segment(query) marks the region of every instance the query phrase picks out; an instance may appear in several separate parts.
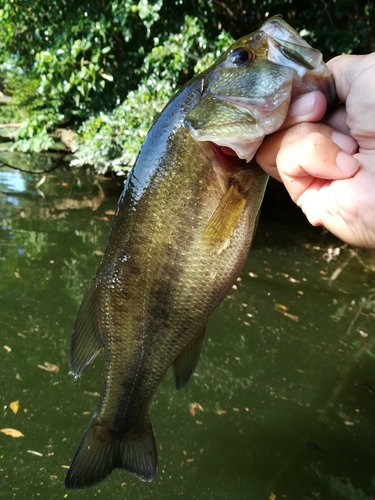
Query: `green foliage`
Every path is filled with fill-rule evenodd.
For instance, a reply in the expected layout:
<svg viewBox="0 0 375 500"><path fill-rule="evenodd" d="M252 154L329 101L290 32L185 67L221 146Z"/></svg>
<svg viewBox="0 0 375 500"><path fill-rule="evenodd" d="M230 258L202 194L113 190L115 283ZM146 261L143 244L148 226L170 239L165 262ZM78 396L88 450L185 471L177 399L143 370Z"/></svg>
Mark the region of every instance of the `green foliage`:
<svg viewBox="0 0 375 500"><path fill-rule="evenodd" d="M130 91L125 101L108 114L101 112L85 122L80 129L80 138L79 145L71 164L76 167L88 164L94 165L98 173L104 173L109 170L120 173L131 168L137 156L140 147L155 116L162 110L173 91L169 84L165 85L148 78L149 86L142 84L134 91Z"/></svg>
<svg viewBox="0 0 375 500"><path fill-rule="evenodd" d="M186 16L184 25L180 33L171 35L162 45L156 45L144 60L144 65L139 69L139 73L143 73L142 80L135 91L130 91L125 100L110 113L101 112L84 123L80 130L80 144L71 165L80 166L86 164L94 165L98 173L104 173L108 170L112 170L118 173L130 169L134 162L143 141L156 116L160 112L177 89L180 76L191 66L191 76L213 63L225 48L233 42L231 38L224 30L219 36L212 51L207 52L207 42L202 27L196 18ZM194 57L195 43L200 51L205 51L205 58Z"/></svg>
<svg viewBox="0 0 375 500"><path fill-rule="evenodd" d="M0 83L6 81L8 93L14 96L13 105L24 111L17 111L26 125L19 129L14 147L26 151L52 148L53 142L48 135L58 126L79 129L81 137L74 164L92 163L101 173L109 169L120 171L129 168L134 161L141 143L154 118L175 91L195 74L205 68L230 44L231 40L257 29L268 15L280 14L311 43L322 51L326 59L343 52L365 53L375 49L372 29L375 7L370 0L354 3L348 0L253 0L248 2L203 0L110 0L106 2L89 2L66 0L0 0ZM0 115L0 123L8 120L12 110L8 110Z"/></svg>

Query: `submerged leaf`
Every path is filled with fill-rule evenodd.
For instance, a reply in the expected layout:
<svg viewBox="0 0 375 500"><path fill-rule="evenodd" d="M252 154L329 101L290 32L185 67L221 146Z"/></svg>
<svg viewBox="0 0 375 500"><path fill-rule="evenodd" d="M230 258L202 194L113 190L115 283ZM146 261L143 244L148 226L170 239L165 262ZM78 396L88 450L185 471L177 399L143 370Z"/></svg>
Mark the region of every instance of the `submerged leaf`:
<svg viewBox="0 0 375 500"><path fill-rule="evenodd" d="M28 454L29 453L32 454L36 456L43 457L43 453L42 455L41 453L34 450L26 450Z"/></svg>
<svg viewBox="0 0 375 500"><path fill-rule="evenodd" d="M0 429L0 432L8 436L10 436L14 438L18 438L23 437L25 436L19 431L15 429L11 428L2 428L4 429Z"/></svg>
<svg viewBox="0 0 375 500"><path fill-rule="evenodd" d="M18 414L17 413L19 409L19 401L15 401L11 402L9 406L11 410L12 410L14 414Z"/></svg>
<svg viewBox="0 0 375 500"><path fill-rule="evenodd" d="M190 414L194 417L196 413L197 408L198 410L203 412L204 410L204 409L199 403L195 402L191 403L189 403L189 410Z"/></svg>
<svg viewBox="0 0 375 500"><path fill-rule="evenodd" d="M225 410L218 409L213 412L217 415L224 415L228 412Z"/></svg>
<svg viewBox="0 0 375 500"><path fill-rule="evenodd" d="M49 372L53 372L57 373L59 371L59 367L58 366L48 362L44 362L44 365L42 365L38 364L37 367L44 370Z"/></svg>

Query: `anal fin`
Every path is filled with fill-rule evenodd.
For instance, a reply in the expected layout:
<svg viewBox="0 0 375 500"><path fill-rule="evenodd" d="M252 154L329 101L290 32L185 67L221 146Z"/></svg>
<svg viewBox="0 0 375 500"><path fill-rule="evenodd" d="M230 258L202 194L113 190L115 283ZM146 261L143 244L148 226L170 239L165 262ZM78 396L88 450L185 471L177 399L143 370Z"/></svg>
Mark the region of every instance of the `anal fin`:
<svg viewBox="0 0 375 500"><path fill-rule="evenodd" d="M97 290L95 281L94 279L80 307L71 335L69 347L69 363L74 377L79 377L85 369L95 357L101 348L105 346L100 333L97 310Z"/></svg>
<svg viewBox="0 0 375 500"><path fill-rule="evenodd" d="M189 343L180 355L176 358L172 364L172 367L176 390L184 388L193 374L198 364L201 350L205 333L205 326L202 331Z"/></svg>

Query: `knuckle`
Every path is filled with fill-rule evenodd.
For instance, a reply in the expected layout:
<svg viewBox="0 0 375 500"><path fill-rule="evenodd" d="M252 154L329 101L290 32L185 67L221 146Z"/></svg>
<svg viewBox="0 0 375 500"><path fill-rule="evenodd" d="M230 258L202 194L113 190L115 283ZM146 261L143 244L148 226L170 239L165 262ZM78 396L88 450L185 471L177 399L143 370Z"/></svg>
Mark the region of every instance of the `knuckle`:
<svg viewBox="0 0 375 500"><path fill-rule="evenodd" d="M327 139L325 135L318 131L311 131L303 137L303 149L305 154L316 154L317 150L323 147Z"/></svg>

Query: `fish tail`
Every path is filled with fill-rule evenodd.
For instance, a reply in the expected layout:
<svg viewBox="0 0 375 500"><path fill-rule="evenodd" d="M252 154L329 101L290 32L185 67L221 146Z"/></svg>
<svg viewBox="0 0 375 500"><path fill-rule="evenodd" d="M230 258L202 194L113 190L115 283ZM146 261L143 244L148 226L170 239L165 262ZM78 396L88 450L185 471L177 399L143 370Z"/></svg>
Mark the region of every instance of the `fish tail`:
<svg viewBox="0 0 375 500"><path fill-rule="evenodd" d="M157 452L151 424L148 415L141 424L120 435L111 431L98 417L94 415L76 452L66 477L65 483L66 489L78 489L91 486L101 481L116 468L122 468L133 474L140 480L149 482L153 480L157 470Z"/></svg>

